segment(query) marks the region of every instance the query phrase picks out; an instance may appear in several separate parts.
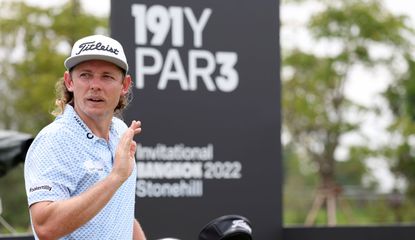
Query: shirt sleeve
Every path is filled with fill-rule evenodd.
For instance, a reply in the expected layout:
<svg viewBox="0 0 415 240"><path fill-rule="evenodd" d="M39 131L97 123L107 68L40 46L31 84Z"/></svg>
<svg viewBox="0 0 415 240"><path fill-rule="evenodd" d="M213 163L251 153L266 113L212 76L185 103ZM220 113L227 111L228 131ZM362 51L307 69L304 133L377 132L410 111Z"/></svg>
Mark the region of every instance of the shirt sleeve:
<svg viewBox="0 0 415 240"><path fill-rule="evenodd" d="M35 139L28 151L26 156L24 172L25 178L26 191L29 206L37 202L46 201L55 201L69 198L70 194L70 190L76 184L75 179L71 176L70 171L71 167L67 158L71 154L70 151L64 151L68 149L62 141L58 134L52 133L40 133Z"/></svg>

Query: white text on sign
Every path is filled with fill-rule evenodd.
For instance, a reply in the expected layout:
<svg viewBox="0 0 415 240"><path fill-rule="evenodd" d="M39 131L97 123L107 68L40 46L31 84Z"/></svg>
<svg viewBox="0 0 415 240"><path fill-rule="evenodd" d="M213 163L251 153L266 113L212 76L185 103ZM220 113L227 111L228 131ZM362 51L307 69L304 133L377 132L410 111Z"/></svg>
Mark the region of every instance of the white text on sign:
<svg viewBox="0 0 415 240"><path fill-rule="evenodd" d="M238 62L238 53L227 51L220 51L214 52L202 49L204 41L204 31L212 14L212 10L208 8L204 9L198 18L191 8L173 6L167 7L159 5L154 5L149 7L143 4L132 4L132 16L134 17L136 53L136 86L139 90L145 88L146 76L154 76L158 77L157 89L164 90L171 86L179 87L184 91L196 91L200 89L206 89L209 91L233 92L239 86L239 74L235 67ZM191 44L185 44L185 36L186 30L192 31L193 40ZM156 47L171 44L172 48L168 49L165 55ZM171 38L171 42L167 43L169 35ZM187 47L187 51L179 49ZM190 49L190 46L198 49Z"/></svg>

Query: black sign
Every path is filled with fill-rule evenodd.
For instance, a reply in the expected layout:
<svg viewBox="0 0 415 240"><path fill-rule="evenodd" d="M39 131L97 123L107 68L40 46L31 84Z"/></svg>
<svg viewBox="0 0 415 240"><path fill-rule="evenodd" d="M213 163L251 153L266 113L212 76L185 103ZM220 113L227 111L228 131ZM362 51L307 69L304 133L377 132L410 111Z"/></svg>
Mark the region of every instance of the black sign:
<svg viewBox="0 0 415 240"><path fill-rule="evenodd" d="M111 1L111 35L124 45L134 83L134 99L125 114L127 124L134 119L142 120L143 132L136 140L138 144L136 157L138 173L136 196L136 215L149 239L170 237L185 240L197 239L199 231L211 220L223 215L234 214L243 216L251 221L254 240L280 239L282 230L281 203L280 105L278 21L279 1L261 0L256 1L240 0L227 1L219 0L191 1L130 1Z"/></svg>

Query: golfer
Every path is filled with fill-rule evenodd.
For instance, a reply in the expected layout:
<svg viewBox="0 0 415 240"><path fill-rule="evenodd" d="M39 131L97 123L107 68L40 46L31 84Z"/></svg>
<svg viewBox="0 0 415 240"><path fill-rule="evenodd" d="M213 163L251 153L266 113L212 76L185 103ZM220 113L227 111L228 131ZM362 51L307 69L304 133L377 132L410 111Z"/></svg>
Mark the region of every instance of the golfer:
<svg viewBox="0 0 415 240"><path fill-rule="evenodd" d="M27 153L24 172L29 209L33 231L36 239L74 239L78 240L105 239L125 240L130 239L144 240L145 236L138 221L134 218L135 206L136 166L134 157L136 146L133 137L141 132L141 123L133 120L129 127L118 117L130 100L132 79L128 72L128 65L122 45L114 39L101 35L92 35L79 40L74 44L70 56L63 62L67 70L57 86L56 108L54 112L56 119L39 132Z"/></svg>

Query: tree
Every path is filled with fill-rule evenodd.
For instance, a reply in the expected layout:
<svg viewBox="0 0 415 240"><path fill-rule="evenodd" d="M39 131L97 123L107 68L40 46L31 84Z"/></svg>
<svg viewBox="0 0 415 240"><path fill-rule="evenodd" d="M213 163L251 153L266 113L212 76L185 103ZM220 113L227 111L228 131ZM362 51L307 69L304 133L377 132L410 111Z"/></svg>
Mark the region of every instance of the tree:
<svg viewBox="0 0 415 240"><path fill-rule="evenodd" d="M407 71L402 75L400 79L392 84L385 93L386 98L387 97L389 106L394 116L394 120L389 128L392 136L390 143L384 148L384 153L390 160L391 168L397 179L402 179L405 183L407 196L411 201L415 200L415 147L414 143L415 131L415 62L409 51L406 57L406 66Z"/></svg>
<svg viewBox="0 0 415 240"><path fill-rule="evenodd" d="M107 18L101 18L83 11L78 0L71 0L60 6L45 8L37 7L29 5L23 1L0 1L0 128L12 129L36 135L38 131L52 120L51 110L53 109L55 96L54 86L65 70L63 63L64 59L69 55L69 51L75 40L86 35L97 33L107 34ZM21 164L0 179L0 196L3 201L3 217L19 231L28 231L29 219L23 179L23 169Z"/></svg>
<svg viewBox="0 0 415 240"><path fill-rule="evenodd" d="M60 7L42 8L28 5L21 1L2 2L1 8L0 27L1 31L0 40L0 78L4 87L1 93L2 104L0 108L5 114L1 116L1 121L6 129L14 128L24 132L35 133L52 120L50 113L54 105L54 84L63 74L64 70L63 61L67 57L75 39L100 31L106 34L107 20L83 12L78 1L70 1Z"/></svg>
<svg viewBox="0 0 415 240"><path fill-rule="evenodd" d="M407 25L403 16L395 16L382 6L381 1L367 0L355 0L325 1L318 1L323 8L313 14L307 27L312 37L314 49L324 45L321 51L306 51L299 48L283 51L283 97L282 101L283 111L283 126L290 138L290 142L295 145L302 158L308 159L315 167L320 180L314 204L306 221L307 224L312 224L320 207L325 203L328 214L328 225L336 225L336 199L342 190L339 180L342 179L336 169L337 164L336 153L342 146L341 139L349 134L360 135L364 143L365 137L361 132L360 126L362 119L358 117L370 113L377 113L379 109L362 105L347 96L345 91L353 69L362 67L369 71L374 70L378 67L384 67L393 72L397 71L395 67L398 60L402 60L410 48L410 44L407 37L413 33L411 28ZM365 144L356 144L345 159L350 161L361 162L367 157L376 153ZM379 49L387 50L388 54L376 54ZM325 51L330 46L336 46L333 51ZM363 81L374 81L377 79L366 79ZM356 176L361 178L364 173L362 170L360 175ZM360 169L364 168L363 163Z"/></svg>

